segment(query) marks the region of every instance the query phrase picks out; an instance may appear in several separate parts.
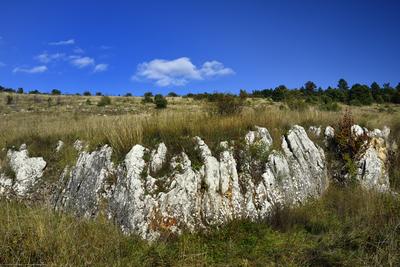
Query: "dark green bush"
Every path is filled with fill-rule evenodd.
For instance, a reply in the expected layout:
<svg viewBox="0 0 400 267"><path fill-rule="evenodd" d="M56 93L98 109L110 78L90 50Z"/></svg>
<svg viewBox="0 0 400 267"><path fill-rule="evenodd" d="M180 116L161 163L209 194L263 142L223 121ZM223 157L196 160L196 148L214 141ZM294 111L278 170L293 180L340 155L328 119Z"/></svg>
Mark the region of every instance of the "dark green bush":
<svg viewBox="0 0 400 267"><path fill-rule="evenodd" d="M144 95L144 97L142 101L144 103L153 103L153 94L150 92L146 92Z"/></svg>
<svg viewBox="0 0 400 267"><path fill-rule="evenodd" d="M168 103L166 98L160 94L156 94L158 95L155 95L154 99L154 103L155 103L157 109L161 109L166 108Z"/></svg>

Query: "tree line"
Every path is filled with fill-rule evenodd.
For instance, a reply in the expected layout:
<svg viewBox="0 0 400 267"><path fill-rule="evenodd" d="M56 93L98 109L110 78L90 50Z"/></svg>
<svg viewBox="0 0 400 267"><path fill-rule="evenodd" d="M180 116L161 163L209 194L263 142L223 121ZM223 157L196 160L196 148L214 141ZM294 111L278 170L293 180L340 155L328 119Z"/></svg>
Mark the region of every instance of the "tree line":
<svg viewBox="0 0 400 267"><path fill-rule="evenodd" d="M294 99L297 101L301 100L310 103L318 103L322 102L326 104L339 102L351 105L369 105L373 103L393 103L400 104L400 82L396 87L392 87L389 83L384 83L382 86L375 82L370 85L356 83L350 86L345 79L340 79L336 87L329 87L325 89L318 87L314 82L310 81L306 82L303 87L289 89L284 85L280 85L274 88L257 90L253 90L251 93L241 89L239 95L218 93L196 93L198 94L189 93L182 96L200 100L205 99L211 102L217 101L224 95L230 95L234 97L246 98L250 97L255 98L268 98L275 102L290 101ZM0 92L7 92L23 94L24 88L13 89L0 86ZM57 89L53 89L49 94L56 95L61 95L61 91ZM40 94L39 90L30 90L28 94ZM147 91L143 96L148 100L152 93ZM180 96L171 91L167 96L172 97ZM87 97L92 95L90 91L86 91L82 94ZM123 95L127 97L132 96L131 92ZM96 92L95 95L102 96L102 92ZM156 98L160 98L159 94Z"/></svg>

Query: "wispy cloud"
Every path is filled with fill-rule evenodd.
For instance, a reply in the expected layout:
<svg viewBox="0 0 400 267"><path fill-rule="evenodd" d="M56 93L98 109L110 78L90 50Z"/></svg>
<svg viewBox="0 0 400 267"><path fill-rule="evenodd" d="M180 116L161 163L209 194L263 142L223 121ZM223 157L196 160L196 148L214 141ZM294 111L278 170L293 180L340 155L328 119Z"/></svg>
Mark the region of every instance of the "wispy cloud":
<svg viewBox="0 0 400 267"><path fill-rule="evenodd" d="M93 66L95 64L95 60L93 58L87 57L74 56L70 56L71 61L70 61L72 65L78 68L84 68L89 66Z"/></svg>
<svg viewBox="0 0 400 267"><path fill-rule="evenodd" d="M5 67L7 65L5 63L0 61L0 67Z"/></svg>
<svg viewBox="0 0 400 267"><path fill-rule="evenodd" d="M42 63L44 63L46 64L53 61L57 60L61 60L66 58L66 55L63 53L58 53L50 54L46 51L36 56L35 59Z"/></svg>
<svg viewBox="0 0 400 267"><path fill-rule="evenodd" d="M143 79L153 81L157 85L162 87L174 85L179 86L185 85L193 80L202 80L214 77L234 74L234 72L231 68L227 68L220 62L214 60L206 62L199 68L193 64L189 58L184 57L172 60L156 59L151 61L142 63L138 65L136 74L132 76L132 80L141 80Z"/></svg>
<svg viewBox="0 0 400 267"><path fill-rule="evenodd" d="M76 47L73 51L74 53L79 54L84 54L85 52L82 48L78 47Z"/></svg>
<svg viewBox="0 0 400 267"><path fill-rule="evenodd" d="M13 69L13 73L19 73L17 72L25 73L34 74L46 72L49 69L46 66L42 65L43 66L38 66L30 68L17 67Z"/></svg>
<svg viewBox="0 0 400 267"><path fill-rule="evenodd" d="M94 68L93 72L95 73L107 71L108 67L108 64L102 63L101 64L97 64Z"/></svg>
<svg viewBox="0 0 400 267"><path fill-rule="evenodd" d="M71 45L75 44L75 40L74 39L70 39L68 40L63 40L54 42L50 42L49 45L59 46L64 45Z"/></svg>

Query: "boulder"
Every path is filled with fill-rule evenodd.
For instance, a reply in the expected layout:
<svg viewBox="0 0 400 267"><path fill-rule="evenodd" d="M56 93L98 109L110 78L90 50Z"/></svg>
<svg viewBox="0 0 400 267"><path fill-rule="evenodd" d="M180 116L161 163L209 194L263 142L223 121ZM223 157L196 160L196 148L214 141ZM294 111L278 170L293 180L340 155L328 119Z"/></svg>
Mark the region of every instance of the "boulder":
<svg viewBox="0 0 400 267"><path fill-rule="evenodd" d="M15 175L15 177L8 177L4 174L1 175L0 182L0 191L12 190L18 197L26 197L37 183L39 182L44 170L46 166L46 163L42 157L29 157L29 153L25 144L21 145L21 146L19 151L9 150L7 154L8 163Z"/></svg>

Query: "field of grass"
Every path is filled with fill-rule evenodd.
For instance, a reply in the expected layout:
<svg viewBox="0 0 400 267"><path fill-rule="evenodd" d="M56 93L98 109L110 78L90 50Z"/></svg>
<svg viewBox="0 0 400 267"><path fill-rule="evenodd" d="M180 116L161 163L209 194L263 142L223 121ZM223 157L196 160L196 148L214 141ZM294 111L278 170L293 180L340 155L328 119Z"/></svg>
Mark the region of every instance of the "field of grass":
<svg viewBox="0 0 400 267"><path fill-rule="evenodd" d="M219 229L213 229L206 233L191 234L187 232L181 236L166 236L154 243L147 243L134 236L125 236L114 226L101 217L94 220L77 219L65 214L56 214L37 204L30 205L4 200L0 200L0 264L31 264L131 266L269 266L273 265L292 266L357 266L362 265L383 266L395 266L400 264L400 200L396 197L365 192L358 188L332 188L322 198L293 209L276 209L268 223L243 221L231 223ZM7 93L0 93L0 148L7 148L26 143L32 156L41 156L55 167L46 169L44 178L57 179L64 166L73 163L77 154L71 147L76 139L87 141L91 150L103 144L110 144L114 150L114 160L120 161L132 146L139 143L151 147L163 141L171 151L192 149L189 142L193 136L198 135L214 150L219 142L225 140L239 140L255 125L267 127L274 139L275 147L279 148L280 136L295 123L307 128L311 125L335 125L345 112L351 111L356 123L369 128L380 128L387 124L392 130L392 138L399 140L400 126L400 107L395 105L343 106L341 111L325 111L316 106L309 106L304 109L291 109L284 103L274 103L265 99L247 99L242 113L226 116L215 115L213 103L185 98L168 98L168 109L156 110L153 104L143 104L140 97L111 97L111 105L101 107L96 105L101 97L32 95L13 95L17 100L8 105L5 100ZM400 168L395 167L391 173L391 183L396 189L400 184ZM54 150L59 139L67 144L61 154L55 155ZM400 166L400 158L397 154L391 163ZM0 154L0 167L5 159L5 149Z"/></svg>
<svg viewBox="0 0 400 267"><path fill-rule="evenodd" d="M358 188L338 188L332 187L321 199L310 202L301 207L289 209L276 209L268 222L236 221L207 232L194 234L186 233L180 236L164 236L161 240L151 243L146 242L135 236L125 236L114 226L101 217L94 220L76 219L64 214L56 214L40 206L29 207L19 203L0 201L0 264L38 264L80 266L84 265L107 266L296 266L398 266L400 262L400 199L391 196L362 191Z"/></svg>

